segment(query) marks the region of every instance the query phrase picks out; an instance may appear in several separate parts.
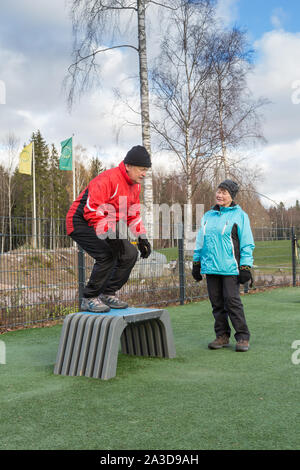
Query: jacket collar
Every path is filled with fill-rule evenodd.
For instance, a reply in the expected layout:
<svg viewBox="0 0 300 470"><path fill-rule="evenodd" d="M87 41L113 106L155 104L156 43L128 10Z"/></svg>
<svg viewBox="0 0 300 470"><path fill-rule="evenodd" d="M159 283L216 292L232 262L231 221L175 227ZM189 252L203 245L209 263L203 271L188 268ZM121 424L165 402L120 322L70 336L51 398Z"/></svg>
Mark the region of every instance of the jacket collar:
<svg viewBox="0 0 300 470"><path fill-rule="evenodd" d="M135 184L129 177L127 173L125 165L123 161L119 164L118 168L120 169L121 173L128 184L131 185Z"/></svg>
<svg viewBox="0 0 300 470"><path fill-rule="evenodd" d="M231 205L228 207L224 207L217 204L216 205L212 207L212 211L213 210L220 212L234 209L235 208L238 206L235 202L232 201Z"/></svg>

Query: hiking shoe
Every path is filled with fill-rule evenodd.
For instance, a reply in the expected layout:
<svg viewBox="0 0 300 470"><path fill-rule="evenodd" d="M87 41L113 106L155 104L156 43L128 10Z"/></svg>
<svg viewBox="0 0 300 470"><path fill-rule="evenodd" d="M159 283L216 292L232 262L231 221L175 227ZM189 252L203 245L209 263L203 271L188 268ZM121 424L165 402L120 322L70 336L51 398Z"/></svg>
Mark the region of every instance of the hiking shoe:
<svg viewBox="0 0 300 470"><path fill-rule="evenodd" d="M113 295L107 295L101 294L100 297L101 301L106 305L113 309L124 309L128 307L128 304L125 302L120 300L117 296Z"/></svg>
<svg viewBox="0 0 300 470"><path fill-rule="evenodd" d="M109 312L110 308L102 302L99 298L100 297L96 297L94 298L83 298L81 305L81 310L84 311L88 311L96 313L102 313Z"/></svg>
<svg viewBox="0 0 300 470"><path fill-rule="evenodd" d="M248 351L249 347L249 341L245 340L239 340L236 345L236 351L239 352L244 352Z"/></svg>
<svg viewBox="0 0 300 470"><path fill-rule="evenodd" d="M228 347L229 345L229 338L227 335L223 335L221 336L217 336L215 340L208 344L208 348L213 350L220 349L224 347Z"/></svg>

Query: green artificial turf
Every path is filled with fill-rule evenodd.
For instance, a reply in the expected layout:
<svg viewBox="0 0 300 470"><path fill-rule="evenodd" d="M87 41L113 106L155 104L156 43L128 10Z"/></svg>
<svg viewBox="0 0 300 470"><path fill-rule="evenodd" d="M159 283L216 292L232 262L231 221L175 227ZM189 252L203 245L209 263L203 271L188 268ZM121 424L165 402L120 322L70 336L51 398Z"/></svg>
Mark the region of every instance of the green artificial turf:
<svg viewBox="0 0 300 470"><path fill-rule="evenodd" d="M0 336L6 347L6 365L0 365L0 398L1 402L0 449L65 449L134 450L274 449L300 449L299 407L300 387L300 365L294 365L291 360L293 342L300 339L300 288L285 288L242 297L251 334L251 349L246 353L235 353L233 337L231 348L214 351L207 349L207 343L214 338L212 317L208 301L169 308L177 352L176 359L141 358L119 355L116 378L106 381L83 377L53 376L53 371L62 325L10 332Z"/></svg>
<svg viewBox="0 0 300 470"><path fill-rule="evenodd" d="M265 271L274 269L274 267L281 268L292 268L292 261L291 240L275 240L273 241L255 241L254 258L254 264L261 269L266 268Z"/></svg>

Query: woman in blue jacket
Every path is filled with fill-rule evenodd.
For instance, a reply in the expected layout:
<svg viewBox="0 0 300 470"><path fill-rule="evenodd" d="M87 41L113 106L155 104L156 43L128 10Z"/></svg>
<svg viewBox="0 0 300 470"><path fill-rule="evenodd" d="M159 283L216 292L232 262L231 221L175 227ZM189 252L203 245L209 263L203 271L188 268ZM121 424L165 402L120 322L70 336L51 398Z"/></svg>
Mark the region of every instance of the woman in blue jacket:
<svg viewBox="0 0 300 470"><path fill-rule="evenodd" d="M246 321L240 296L239 285L251 280L251 268L253 264L253 250L255 246L248 216L233 200L238 192L238 186L233 180L226 180L218 186L216 194L216 205L203 216L200 229L197 236L193 259L193 268L192 275L196 281L202 280L202 274L206 274L207 287L215 321L214 327L217 338L207 346L211 349L218 349L228 346L231 330L228 320L228 316L235 330L236 351L248 351L250 334Z"/></svg>

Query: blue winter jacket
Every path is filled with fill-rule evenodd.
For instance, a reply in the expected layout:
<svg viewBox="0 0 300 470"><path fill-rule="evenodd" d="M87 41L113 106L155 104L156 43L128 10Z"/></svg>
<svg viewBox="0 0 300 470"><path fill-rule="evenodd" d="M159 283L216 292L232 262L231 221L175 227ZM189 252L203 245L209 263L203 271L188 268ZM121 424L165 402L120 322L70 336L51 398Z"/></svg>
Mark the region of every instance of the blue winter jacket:
<svg viewBox="0 0 300 470"><path fill-rule="evenodd" d="M201 226L197 235L193 259L194 262L201 261L201 274L238 275L240 266L246 265L252 267L253 263L253 251L255 247L252 233L248 216L239 205L234 203L229 207L215 206L202 217Z"/></svg>

